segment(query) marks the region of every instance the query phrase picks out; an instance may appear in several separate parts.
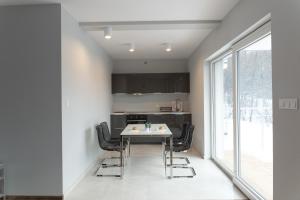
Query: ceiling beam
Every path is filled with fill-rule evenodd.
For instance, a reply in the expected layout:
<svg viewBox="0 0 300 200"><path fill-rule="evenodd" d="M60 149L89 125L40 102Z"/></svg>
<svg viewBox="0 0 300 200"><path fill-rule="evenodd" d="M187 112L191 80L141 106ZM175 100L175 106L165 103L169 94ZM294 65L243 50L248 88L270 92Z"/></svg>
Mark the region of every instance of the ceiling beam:
<svg viewBox="0 0 300 200"><path fill-rule="evenodd" d="M178 30L201 29L212 29L216 27L217 25L221 23L221 21L219 20L183 20L179 21L128 21L100 22L80 22L79 25L84 29L88 31L103 31L105 27L111 27L114 31L137 30Z"/></svg>

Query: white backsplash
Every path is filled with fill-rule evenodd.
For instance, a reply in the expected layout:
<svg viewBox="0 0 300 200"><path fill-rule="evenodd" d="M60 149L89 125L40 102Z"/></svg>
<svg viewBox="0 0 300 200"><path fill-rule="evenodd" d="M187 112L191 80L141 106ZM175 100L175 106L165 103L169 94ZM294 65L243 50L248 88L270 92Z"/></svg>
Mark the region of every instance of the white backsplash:
<svg viewBox="0 0 300 200"><path fill-rule="evenodd" d="M175 93L177 94L145 94L141 96L136 96L128 94L117 94L113 95L113 104L112 108L113 112L158 112L160 109L160 107L171 106L171 102L177 99L180 99L183 103L183 111L189 112L190 111L189 102L189 95L187 94L179 94Z"/></svg>

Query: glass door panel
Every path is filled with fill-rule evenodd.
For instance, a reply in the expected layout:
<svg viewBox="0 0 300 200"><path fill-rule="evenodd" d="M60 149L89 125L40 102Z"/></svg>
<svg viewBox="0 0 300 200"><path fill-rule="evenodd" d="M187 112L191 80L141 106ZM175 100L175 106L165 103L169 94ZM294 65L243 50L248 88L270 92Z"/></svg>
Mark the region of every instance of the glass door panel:
<svg viewBox="0 0 300 200"><path fill-rule="evenodd" d="M271 34L261 39L242 49L237 52L238 79L239 123L239 151L240 158L239 177L241 178L254 189L261 194L267 199L273 199L273 141L272 88L272 67Z"/></svg>
<svg viewBox="0 0 300 200"><path fill-rule="evenodd" d="M232 60L232 56L231 54L213 63L214 77L214 133L214 156L216 161L221 165L229 170L233 173L234 161L234 151L233 124L233 75L232 68L233 70Z"/></svg>

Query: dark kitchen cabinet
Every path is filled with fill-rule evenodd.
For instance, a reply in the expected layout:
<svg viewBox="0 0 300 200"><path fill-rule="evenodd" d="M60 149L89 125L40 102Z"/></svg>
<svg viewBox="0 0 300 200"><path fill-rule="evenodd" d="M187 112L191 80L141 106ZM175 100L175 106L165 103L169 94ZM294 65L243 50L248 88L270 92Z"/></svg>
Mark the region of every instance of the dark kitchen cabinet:
<svg viewBox="0 0 300 200"><path fill-rule="evenodd" d="M112 93L128 93L127 88L128 88L127 84L128 76L125 74L113 74L112 77Z"/></svg>
<svg viewBox="0 0 300 200"><path fill-rule="evenodd" d="M184 123L192 123L192 115L190 114L148 114L147 117L147 122L154 124L167 124L167 125L173 134L173 137L176 138L180 137ZM112 138L120 138L120 134L125 128L127 124L126 119L127 121L127 115L111 115L111 128ZM131 142L135 144L154 144L161 143L162 139L163 138L133 138L132 137Z"/></svg>
<svg viewBox="0 0 300 200"><path fill-rule="evenodd" d="M154 115L148 115L148 122L155 124L159 123L163 123L167 124L167 125L173 134L174 138L177 138L181 136L182 127L184 123L192 123L191 114L168 114L156 115L152 114Z"/></svg>
<svg viewBox="0 0 300 200"><path fill-rule="evenodd" d="M119 138L121 133L125 128L127 124L126 121L126 115L111 115L111 132L112 138Z"/></svg>
<svg viewBox="0 0 300 200"><path fill-rule="evenodd" d="M180 74L175 74L175 78L174 82L175 88L174 87L175 92L189 93L190 91L190 83L189 74L187 73L184 73Z"/></svg>
<svg viewBox="0 0 300 200"><path fill-rule="evenodd" d="M168 80L167 74L149 74L151 75L145 74L147 75L143 76L143 82L145 82L145 88L144 93L167 93L169 92L168 87L169 87L168 82L169 78Z"/></svg>
<svg viewBox="0 0 300 200"><path fill-rule="evenodd" d="M190 84L189 73L147 73L145 74L112 74L112 94L119 93L126 93L130 94L139 93L178 93L176 92L185 93L190 93Z"/></svg>

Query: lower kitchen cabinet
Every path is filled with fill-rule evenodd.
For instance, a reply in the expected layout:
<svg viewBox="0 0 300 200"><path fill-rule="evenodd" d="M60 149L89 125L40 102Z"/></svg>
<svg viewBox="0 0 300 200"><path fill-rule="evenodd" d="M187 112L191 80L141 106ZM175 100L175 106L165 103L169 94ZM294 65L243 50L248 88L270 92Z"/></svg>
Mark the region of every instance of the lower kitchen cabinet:
<svg viewBox="0 0 300 200"><path fill-rule="evenodd" d="M191 114L164 114L162 115L148 115L148 122L155 124L156 123L163 123L167 124L167 125L173 134L173 138L177 138L181 136L182 128L184 127L182 127L184 123L191 123Z"/></svg>
<svg viewBox="0 0 300 200"><path fill-rule="evenodd" d="M158 124L162 123L167 124L173 134L174 138L177 138L181 136L182 128L183 124L186 123L192 123L192 115L190 114L148 114L147 117L147 122L154 124ZM126 119L127 119L127 115L111 115L111 127L112 137L115 138L119 138L122 131L123 131L127 124ZM152 144L161 143L162 139L160 138L132 138L132 143L141 144Z"/></svg>

